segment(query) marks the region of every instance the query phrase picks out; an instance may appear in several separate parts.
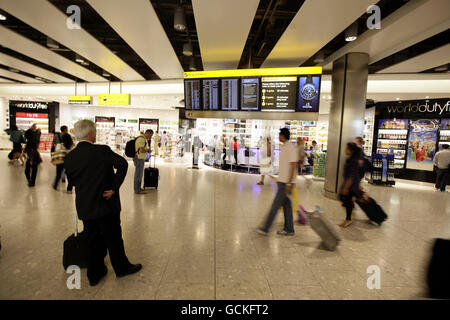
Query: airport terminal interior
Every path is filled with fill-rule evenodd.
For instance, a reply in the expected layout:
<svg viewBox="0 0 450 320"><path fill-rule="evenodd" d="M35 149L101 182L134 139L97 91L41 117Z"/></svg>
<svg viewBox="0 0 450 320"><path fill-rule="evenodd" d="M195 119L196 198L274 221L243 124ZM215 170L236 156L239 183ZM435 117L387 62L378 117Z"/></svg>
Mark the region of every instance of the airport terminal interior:
<svg viewBox="0 0 450 320"><path fill-rule="evenodd" d="M0 0L0 219L0 300L422 300L449 299L450 228L450 0ZM107 274L94 278L94 239L105 244ZM132 267L117 271L121 239ZM125 162L129 165L122 185L116 183ZM120 228L112 217L119 196ZM103 148L106 161L91 154ZM268 222L271 209L276 215L272 225Z"/></svg>

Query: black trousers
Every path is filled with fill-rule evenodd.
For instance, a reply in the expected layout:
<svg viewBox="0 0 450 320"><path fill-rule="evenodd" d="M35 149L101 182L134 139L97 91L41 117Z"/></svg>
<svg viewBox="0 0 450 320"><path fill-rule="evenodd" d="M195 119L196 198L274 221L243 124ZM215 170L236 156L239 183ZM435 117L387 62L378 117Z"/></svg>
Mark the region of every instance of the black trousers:
<svg viewBox="0 0 450 320"><path fill-rule="evenodd" d="M98 219L88 220L83 220L84 226L84 230L88 239L89 245L89 253L87 274L88 278L93 280L97 279L103 274L105 266L104 259L107 251L109 252L110 260L116 275L122 275L131 265L125 253L124 245L122 235L120 216L120 212L116 213L112 213Z"/></svg>
<svg viewBox="0 0 450 320"><path fill-rule="evenodd" d="M352 218L352 212L354 208L354 204L353 197L355 197L357 195L353 192L351 191L350 190L348 195L341 195L342 206L346 208L346 220L351 220Z"/></svg>
<svg viewBox="0 0 450 320"><path fill-rule="evenodd" d="M36 164L30 164L32 163L28 160L26 163L25 170L25 175L30 185L35 185L38 169L38 165Z"/></svg>
<svg viewBox="0 0 450 320"><path fill-rule="evenodd" d="M234 156L236 165L238 165L238 150L234 150Z"/></svg>
<svg viewBox="0 0 450 320"><path fill-rule="evenodd" d="M436 168L436 172L437 176L435 187L441 191L445 191L446 189L447 182L449 173L449 169L444 169Z"/></svg>
<svg viewBox="0 0 450 320"><path fill-rule="evenodd" d="M60 180L61 180L62 173L64 169L64 164L65 163L56 165L56 176L54 184L54 187L57 188ZM67 191L72 191L73 187L70 183L70 181L68 181Z"/></svg>

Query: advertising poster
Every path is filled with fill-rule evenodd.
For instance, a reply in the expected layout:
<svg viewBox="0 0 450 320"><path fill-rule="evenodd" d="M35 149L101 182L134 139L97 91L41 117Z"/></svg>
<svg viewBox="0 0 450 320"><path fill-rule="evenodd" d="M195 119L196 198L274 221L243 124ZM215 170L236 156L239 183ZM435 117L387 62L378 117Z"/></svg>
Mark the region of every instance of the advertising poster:
<svg viewBox="0 0 450 320"><path fill-rule="evenodd" d="M299 76L299 88L298 107L298 111L303 112L319 112L320 87L320 82L321 76L306 75L308 76Z"/></svg>
<svg viewBox="0 0 450 320"><path fill-rule="evenodd" d="M426 119L422 120L412 120L410 123L410 128L406 168L420 170L433 171L433 159L436 152L436 147L437 133L439 126L438 120Z"/></svg>
<svg viewBox="0 0 450 320"><path fill-rule="evenodd" d="M450 130L450 119L442 119L441 122L440 129L443 130Z"/></svg>
<svg viewBox="0 0 450 320"><path fill-rule="evenodd" d="M397 119L393 118L395 119L381 119L379 122L379 129L408 129L408 120L406 119Z"/></svg>

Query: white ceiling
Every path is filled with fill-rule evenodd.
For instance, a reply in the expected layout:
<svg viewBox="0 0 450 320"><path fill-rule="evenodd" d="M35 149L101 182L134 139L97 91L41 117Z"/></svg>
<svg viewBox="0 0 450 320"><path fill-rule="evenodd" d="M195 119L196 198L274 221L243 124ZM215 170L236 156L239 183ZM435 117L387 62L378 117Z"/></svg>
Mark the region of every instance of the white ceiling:
<svg viewBox="0 0 450 320"><path fill-rule="evenodd" d="M29 63L5 54L0 53L0 64L20 70L31 74L37 76L45 78L52 81L61 83L68 82L74 82L67 78L61 76L45 69L41 68Z"/></svg>
<svg viewBox="0 0 450 320"><path fill-rule="evenodd" d="M30 40L0 25L0 44L5 47L9 48L41 62L82 79L91 82L105 81L105 78L102 77L75 63Z"/></svg>
<svg viewBox="0 0 450 320"><path fill-rule="evenodd" d="M381 29L377 30L368 30L359 36L358 39L348 44L325 59L323 65L325 70L331 70L333 61L350 52L363 52L368 53L370 57L369 64L374 63L386 57L446 30L450 27L450 0L412 0L403 6L398 10L390 15L381 22Z"/></svg>
<svg viewBox="0 0 450 320"><path fill-rule="evenodd" d="M365 12L368 6L373 4L374 0L306 0L265 61L262 65L263 68L278 67L296 67L300 65L316 53L337 35L344 30Z"/></svg>
<svg viewBox="0 0 450 320"><path fill-rule="evenodd" d="M221 0L192 0L196 26L204 70L236 69L238 65L243 51L259 4L259 0L229 0L225 1Z"/></svg>
<svg viewBox="0 0 450 320"><path fill-rule="evenodd" d="M87 59L122 80L132 81L133 80L144 80L144 78L114 54L101 43L83 29L69 29L66 24L68 17L49 2L46 0L1 0L1 8L8 12L29 25ZM82 15L81 17L81 28L82 26Z"/></svg>
<svg viewBox="0 0 450 320"><path fill-rule="evenodd" d="M161 79L171 79L178 78L183 74L183 69L151 3L149 0L134 0L130 1L116 0L86 0L140 57L144 60Z"/></svg>
<svg viewBox="0 0 450 320"><path fill-rule="evenodd" d="M13 83L15 82L6 79L0 78L0 83Z"/></svg>
<svg viewBox="0 0 450 320"><path fill-rule="evenodd" d="M450 44L445 45L412 58L384 69L378 73L412 73L424 71L435 67L450 63Z"/></svg>
<svg viewBox="0 0 450 320"><path fill-rule="evenodd" d="M0 76L3 76L12 79L28 83L43 83L43 82L30 77L25 76L17 73L2 69L0 69Z"/></svg>

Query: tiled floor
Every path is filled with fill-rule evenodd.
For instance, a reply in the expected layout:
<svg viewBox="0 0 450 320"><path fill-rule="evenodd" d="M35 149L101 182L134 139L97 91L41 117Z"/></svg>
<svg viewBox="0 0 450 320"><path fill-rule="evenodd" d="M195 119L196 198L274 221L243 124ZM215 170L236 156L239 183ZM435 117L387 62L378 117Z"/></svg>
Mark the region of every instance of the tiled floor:
<svg viewBox="0 0 450 320"><path fill-rule="evenodd" d="M84 269L80 290L68 290L66 284L67 276L62 267L62 243L73 230L74 196L51 188L54 171L47 158L41 167L35 189L28 189L21 167L11 167L5 162L6 153L0 151L0 175L2 179L0 186L0 233L3 245L0 255L0 299L423 299L426 291L424 276L432 239L436 237L450 238L450 194L435 193L428 184L399 183L395 188L367 186L368 191L383 207L389 215L389 220L380 228L368 224L364 213L357 209L354 216L355 222L350 228L344 230L337 228L343 239L338 251L330 252L321 249L319 238L308 226L296 225L296 236L285 238L273 234L269 237L262 237L253 232L266 215L274 195L275 185L256 186L257 176L224 172L208 168L197 170L187 169L187 165L160 163L160 188L143 196L135 196L132 192L132 176L135 168L130 164L129 172L121 192L123 206L122 217L123 233L127 254L133 263L143 263L143 270L138 274L118 279L114 275L108 260L109 274L97 287L89 287ZM308 210L318 204L323 208L327 218L337 225L344 217L344 210L338 202L324 198L322 194L323 183L315 181L308 190L300 177L299 192L302 203ZM369 276L366 271L371 264L381 268L381 289L368 290L366 282ZM280 213L273 232L282 224L282 218Z"/></svg>

